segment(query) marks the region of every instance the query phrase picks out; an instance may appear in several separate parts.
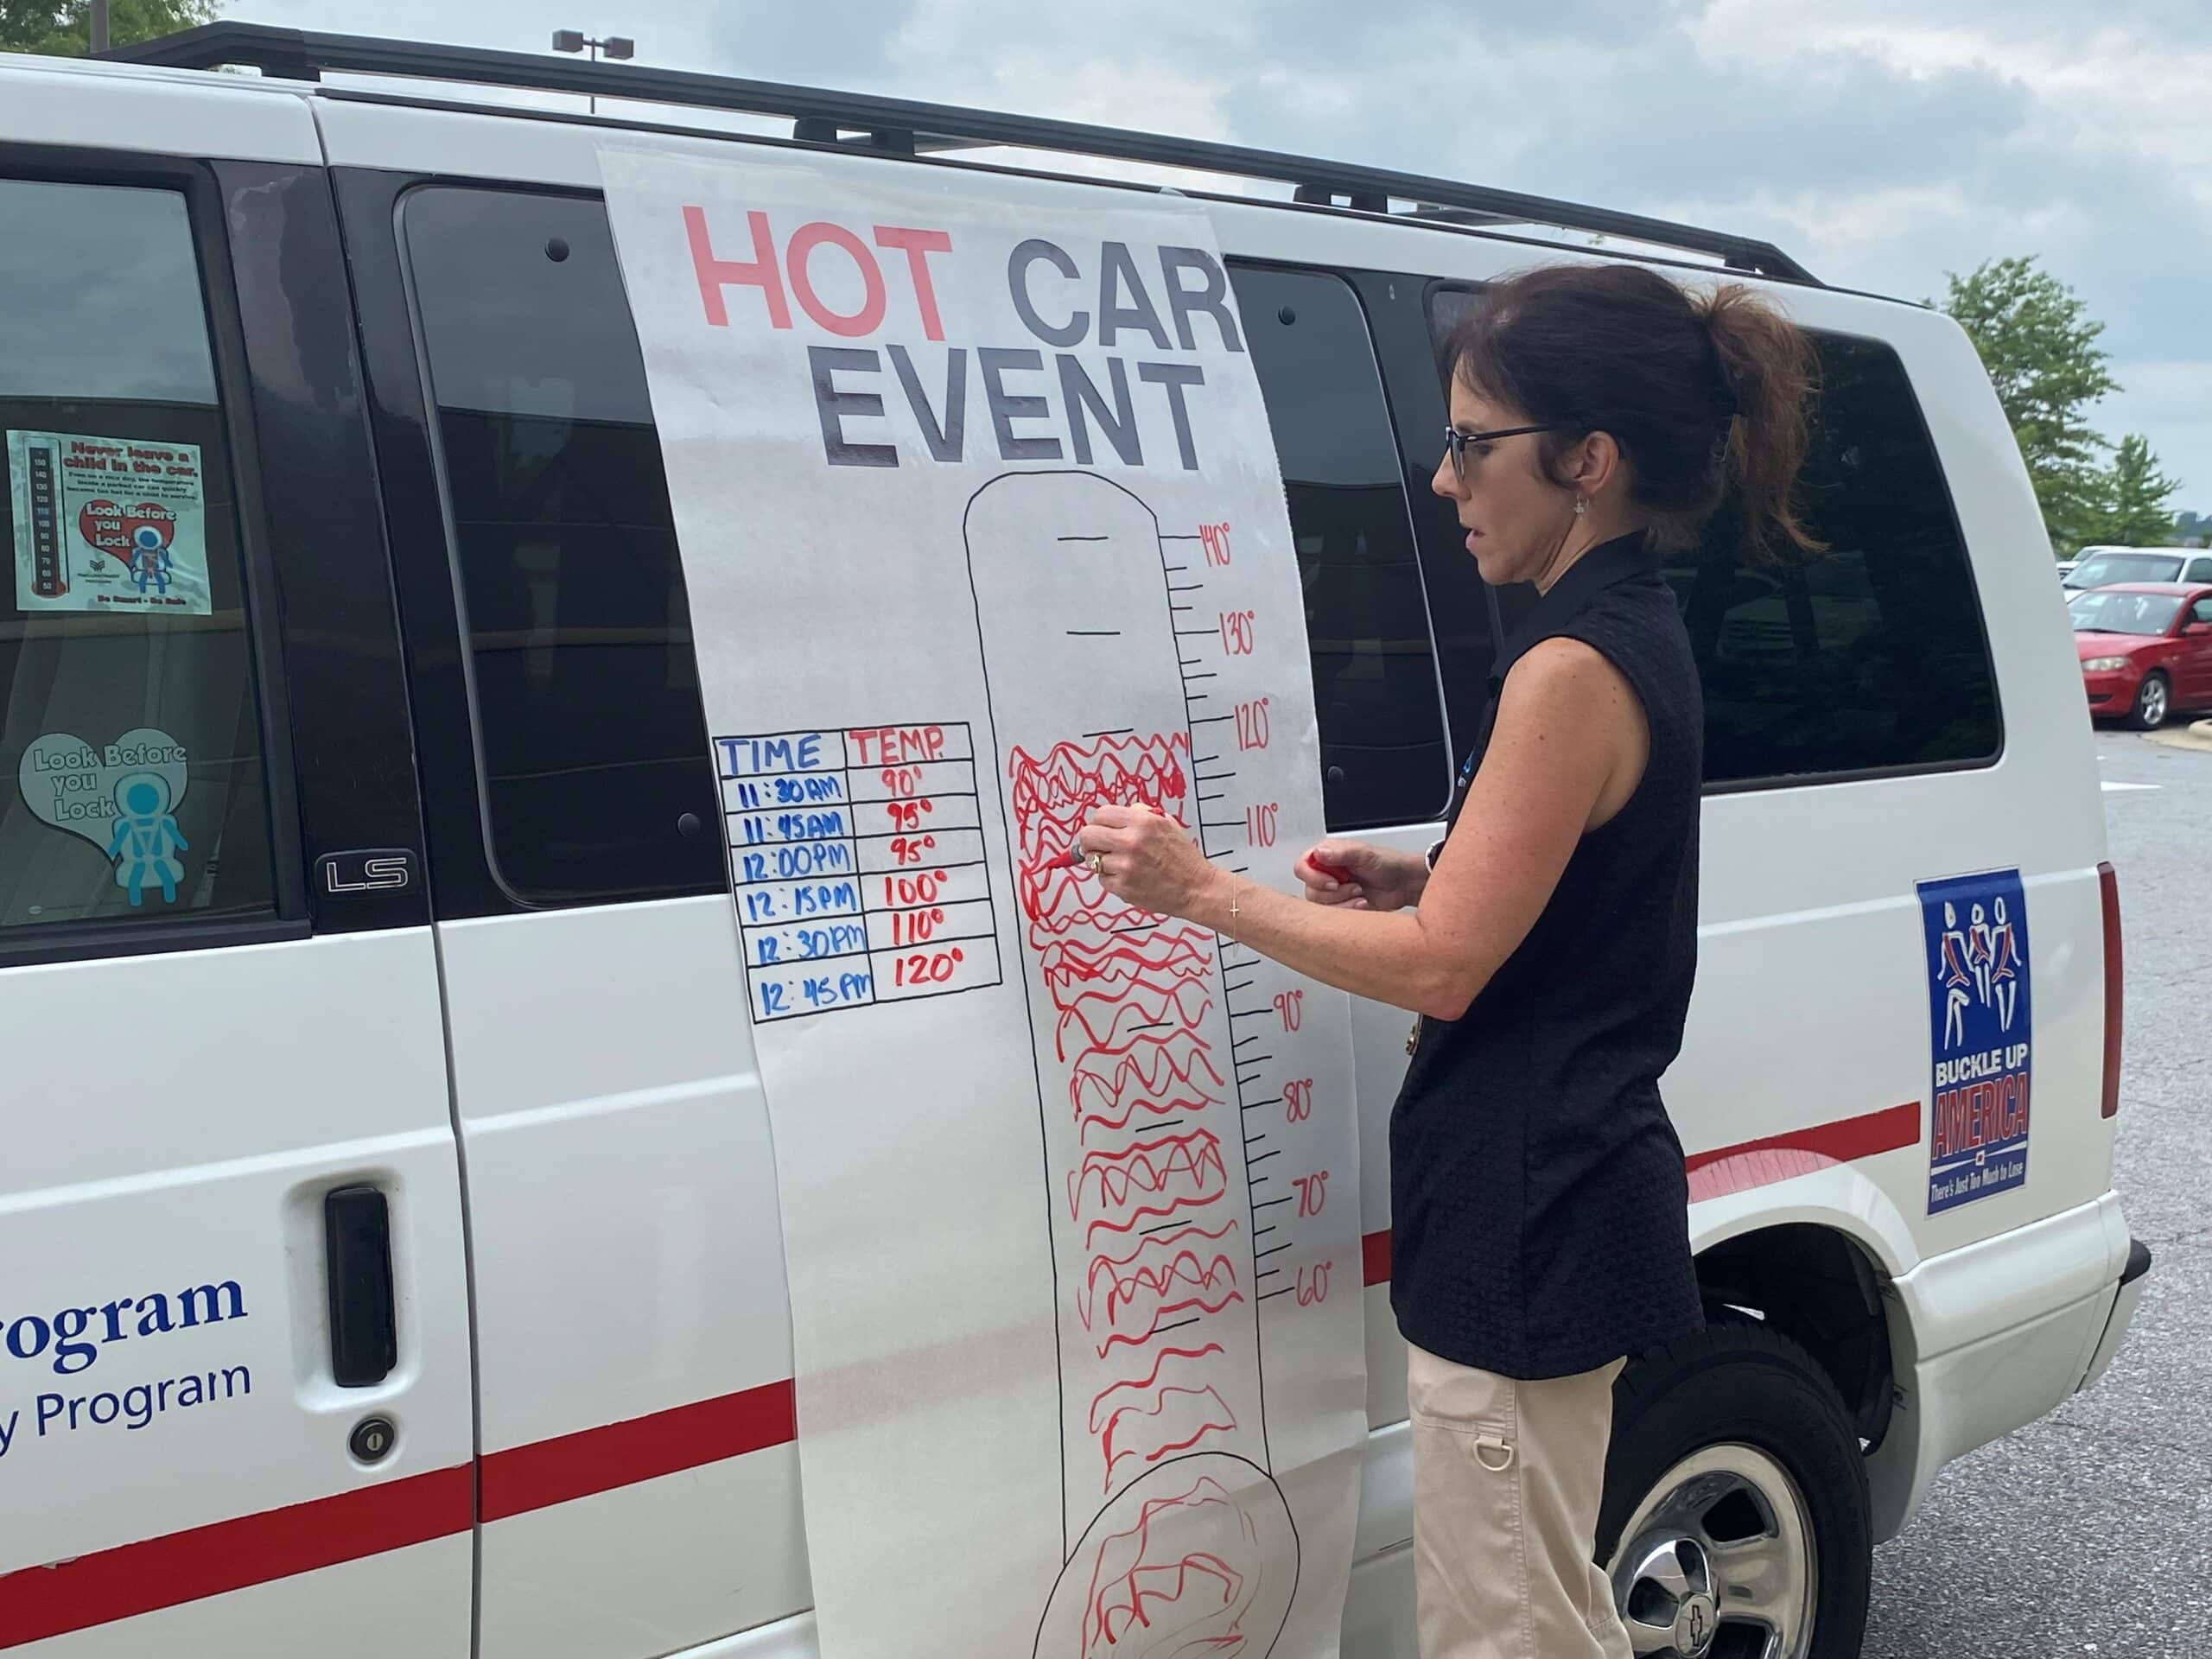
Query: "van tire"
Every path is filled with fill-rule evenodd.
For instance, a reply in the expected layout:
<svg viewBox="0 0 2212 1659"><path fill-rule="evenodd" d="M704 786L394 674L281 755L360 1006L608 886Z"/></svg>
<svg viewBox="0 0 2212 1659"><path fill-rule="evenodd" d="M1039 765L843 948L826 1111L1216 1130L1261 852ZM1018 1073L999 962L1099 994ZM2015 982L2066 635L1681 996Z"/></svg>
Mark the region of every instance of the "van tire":
<svg viewBox="0 0 2212 1659"><path fill-rule="evenodd" d="M1857 1659L1870 1599L1872 1539L1866 1473L1852 1419L1832 1380L1801 1347L1758 1321L1724 1318L1704 1333L1634 1361L1618 1382L1596 1557L1606 1565L1623 1616L1647 1626L1672 1626L1680 1659L1702 1659L1714 1647L1713 1620L1739 1616L1741 1601L1721 1592L1729 1586L1799 1586L1775 1597L1787 1635L1777 1659ZM1773 1541L1761 1573L1724 1547L1764 1529Z"/></svg>
<svg viewBox="0 0 2212 1659"><path fill-rule="evenodd" d="M2150 731L2162 727L2171 709L2170 684L2163 671L2152 670L2145 675L2125 722L2130 728L2139 731Z"/></svg>

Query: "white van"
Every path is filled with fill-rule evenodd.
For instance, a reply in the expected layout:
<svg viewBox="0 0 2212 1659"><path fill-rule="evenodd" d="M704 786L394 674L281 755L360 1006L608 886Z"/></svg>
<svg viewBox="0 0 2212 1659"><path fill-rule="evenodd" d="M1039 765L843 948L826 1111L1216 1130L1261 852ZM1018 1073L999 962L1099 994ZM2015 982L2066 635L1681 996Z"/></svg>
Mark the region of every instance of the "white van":
<svg viewBox="0 0 2212 1659"><path fill-rule="evenodd" d="M1433 342L1468 293L1539 258L1639 257L1671 276L1754 281L1818 336L1827 380L1803 499L1830 554L1802 568L1740 562L1726 522L1671 570L1704 671L1708 721L1700 972L1687 1046L1666 1087L1688 1157L1709 1335L1637 1362L1622 1379L1601 1548L1643 1654L1856 1654L1874 1545L1898 1533L1947 1461L2049 1413L2109 1364L2150 1265L2111 1191L2121 1016L2119 917L2089 732L2033 495L1973 347L1941 315L1826 286L1765 244L1484 189L1218 146L670 72L219 25L133 51L137 67L0 58L0 399L13 582L0 614L0 1649L67 1657L794 1659L814 1652L779 1195L752 1035L731 999L735 925L681 569L639 354L599 188L598 138L817 169L1046 168L1047 151L1198 170L1272 413L1305 589L1330 823L1397 847L1431 842L1521 591L1485 591L1427 484L1446 417ZM1360 1659L1414 1655L1403 1357L1389 1312L1385 1122L1404 1060L1402 1013L1355 1005L1370 1426L1344 1647ZM602 116L435 80L635 99ZM1560 232L1630 238L1645 254L1562 246ZM1102 205L1156 187L1084 176Z"/></svg>

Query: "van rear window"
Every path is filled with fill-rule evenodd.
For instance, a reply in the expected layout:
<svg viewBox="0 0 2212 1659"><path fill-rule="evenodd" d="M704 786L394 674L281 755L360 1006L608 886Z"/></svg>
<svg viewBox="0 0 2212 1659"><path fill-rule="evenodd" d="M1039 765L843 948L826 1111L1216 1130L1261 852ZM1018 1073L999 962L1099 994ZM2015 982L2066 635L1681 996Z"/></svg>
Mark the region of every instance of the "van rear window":
<svg viewBox="0 0 2212 1659"><path fill-rule="evenodd" d="M1799 497L1807 524L1830 550L1810 559L1764 563L1743 554L1740 516L1725 505L1699 546L1668 568L1702 672L1707 712L1706 775L1708 785L1738 785L1899 769L1923 770L1993 762L2002 747L1999 705L1988 644L1968 559L1942 468L1901 361L1887 345L1854 337L1816 334L1824 376Z"/></svg>
<svg viewBox="0 0 2212 1659"><path fill-rule="evenodd" d="M1993 762L2003 741L1995 679L1970 563L1941 466L1901 360L1880 341L1814 331L1823 376L1798 498L1804 522L1831 550L1808 560L1760 561L1744 552L1741 517L1731 504L1717 513L1699 545L1675 556L1664 569L1685 619L1701 672L1706 708L1705 772L1707 787L1749 787L1887 771L1940 769ZM1467 290L1443 289L1432 299L1431 328L1439 344L1471 301Z"/></svg>

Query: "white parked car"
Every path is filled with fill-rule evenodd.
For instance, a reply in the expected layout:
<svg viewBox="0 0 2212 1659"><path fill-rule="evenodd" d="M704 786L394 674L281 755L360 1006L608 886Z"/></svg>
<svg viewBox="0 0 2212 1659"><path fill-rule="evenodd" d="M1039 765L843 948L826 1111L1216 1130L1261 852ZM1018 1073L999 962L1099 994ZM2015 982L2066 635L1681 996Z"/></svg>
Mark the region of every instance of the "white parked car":
<svg viewBox="0 0 2212 1659"><path fill-rule="evenodd" d="M2212 582L2212 550L2174 547L2139 548L2095 545L2084 547L2064 575L2064 586L2073 591L2132 582Z"/></svg>
<svg viewBox="0 0 2212 1659"><path fill-rule="evenodd" d="M1635 1362L1621 1382L1601 1548L1645 1653L1855 1654L1876 1545L1903 1529L1947 1462L2050 1413L2106 1370L2149 1266L2112 1188L2121 1023L2120 911L2070 636L2037 571L2037 505L1972 345L1940 314L1827 287L1770 245L1691 227L1318 161L705 76L222 25L135 51L138 66L0 58L0 391L16 582L0 622L9 795L0 801L0 1646L53 1658L793 1659L813 1653L782 1224L753 1037L729 982L735 925L686 598L640 358L599 188L598 138L814 176L829 197L890 169L1028 168L1053 149L1255 181L1207 200L1269 405L1302 570L1330 822L1393 847L1431 842L1484 699L1494 643L1529 596L1483 588L1427 480L1446 420L1432 341L1484 282L1543 257L1629 257L1542 242L1546 226L1633 239L1670 276L1754 282L1817 336L1826 374L1804 499L1830 552L1815 566L1747 567L1723 531L1670 569L1703 667L1708 721L1700 974L1686 1048L1665 1085L1688 1158L1709 1335ZM1388 1307L1387 1119L1404 1062L1402 1013L1355 1004L1370 1427L1344 1649L1363 1659L1414 1654L1403 1353ZM625 115L526 106L468 84L620 94ZM721 130L726 110L796 122L768 136ZM1676 1612L1701 1582L1720 1634ZM1153 187L1086 176L1100 205Z"/></svg>

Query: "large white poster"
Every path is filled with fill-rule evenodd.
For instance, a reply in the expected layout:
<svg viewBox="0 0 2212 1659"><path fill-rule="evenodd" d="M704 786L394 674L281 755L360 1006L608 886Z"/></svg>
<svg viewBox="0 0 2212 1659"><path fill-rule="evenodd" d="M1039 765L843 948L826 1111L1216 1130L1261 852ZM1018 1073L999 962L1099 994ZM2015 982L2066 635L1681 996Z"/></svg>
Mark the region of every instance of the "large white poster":
<svg viewBox="0 0 2212 1659"><path fill-rule="evenodd" d="M1171 200L1101 212L1096 194L1049 183L875 162L690 159L609 148L601 162L667 467L727 823L747 982L730 988L753 1022L776 1141L793 1316L804 1509L822 1646L827 1659L1163 1656L1299 1659L1336 1652L1365 1429L1355 1136L1346 1001L1205 931L1120 905L1067 852L1091 806L1141 801L1176 817L1216 861L1287 888L1294 853L1322 833L1317 743L1297 567L1260 391L1207 216Z"/></svg>

